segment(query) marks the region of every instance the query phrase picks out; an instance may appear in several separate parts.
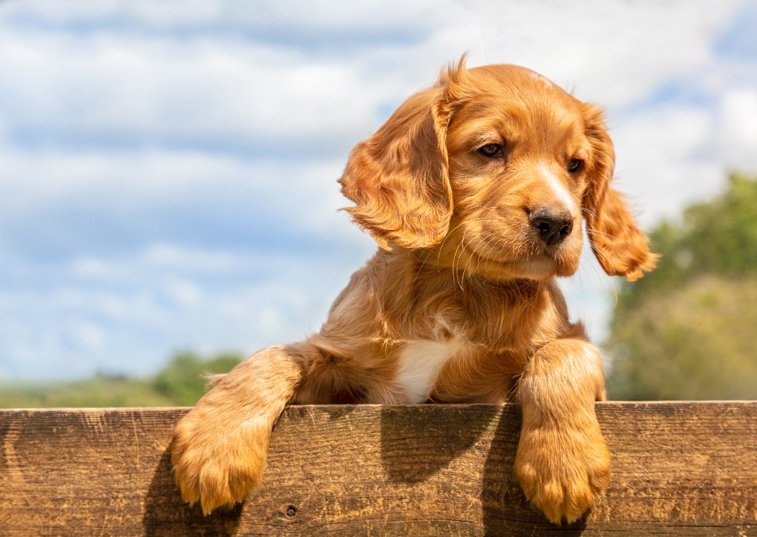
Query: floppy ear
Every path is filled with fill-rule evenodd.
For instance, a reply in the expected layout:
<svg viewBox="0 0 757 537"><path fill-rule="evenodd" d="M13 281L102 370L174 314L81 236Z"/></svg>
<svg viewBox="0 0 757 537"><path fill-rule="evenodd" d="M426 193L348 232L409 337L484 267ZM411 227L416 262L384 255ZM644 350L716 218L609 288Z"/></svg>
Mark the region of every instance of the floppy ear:
<svg viewBox="0 0 757 537"><path fill-rule="evenodd" d="M440 242L447 233L452 212L452 195L448 175L448 160L446 146L446 133L449 115L448 108L442 101L444 89L439 86L416 94L405 101L373 136L357 145L352 151L340 182L343 194L357 205L346 209L358 225L369 232L382 248L388 249L390 243L409 248L429 247Z"/></svg>
<svg viewBox="0 0 757 537"><path fill-rule="evenodd" d="M612 142L605 128L602 110L592 105L583 105L587 136L592 146L592 157L588 172L588 186L583 198L583 209L587 224L587 233L593 250L602 267L608 275L624 276L631 282L643 276L643 272L652 270L659 256L649 252L647 237L639 228L627 208L621 195L610 186L614 168L614 150Z"/></svg>

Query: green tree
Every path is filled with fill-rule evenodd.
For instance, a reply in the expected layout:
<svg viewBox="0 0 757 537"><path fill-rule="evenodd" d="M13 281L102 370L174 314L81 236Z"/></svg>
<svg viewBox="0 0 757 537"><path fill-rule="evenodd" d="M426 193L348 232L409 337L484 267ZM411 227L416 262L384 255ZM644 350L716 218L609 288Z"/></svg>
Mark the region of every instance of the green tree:
<svg viewBox="0 0 757 537"><path fill-rule="evenodd" d="M619 399L757 399L757 351L753 333L757 327L757 179L733 174L723 194L708 202L693 205L686 209L680 222L663 222L650 233L652 249L663 254L656 270L634 284L622 284L607 346L614 360L608 383L609 396Z"/></svg>
<svg viewBox="0 0 757 537"><path fill-rule="evenodd" d="M204 360L196 354L189 352L177 354L155 377L151 384L155 391L169 399L175 404L185 406L194 405L207 389L208 377L214 374L226 373L240 362L240 358L236 355L226 354L219 355L209 360Z"/></svg>

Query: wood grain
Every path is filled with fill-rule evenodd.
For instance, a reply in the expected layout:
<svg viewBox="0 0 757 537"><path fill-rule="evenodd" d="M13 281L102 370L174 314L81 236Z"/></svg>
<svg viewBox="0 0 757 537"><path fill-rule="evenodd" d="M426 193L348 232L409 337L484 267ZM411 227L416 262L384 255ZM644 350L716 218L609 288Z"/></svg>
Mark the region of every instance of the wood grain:
<svg viewBox="0 0 757 537"><path fill-rule="evenodd" d="M97 535L109 536L346 535L626 536L665 535L757 537L757 402L719 403L599 403L596 410L613 457L613 476L606 496L583 521L557 528L528 506L511 473L521 419L514 405L380 406L307 406L287 408L274 430L264 484L237 508L203 518L200 510L183 505L172 477L167 446L173 425L187 409L0 410L0 536Z"/></svg>

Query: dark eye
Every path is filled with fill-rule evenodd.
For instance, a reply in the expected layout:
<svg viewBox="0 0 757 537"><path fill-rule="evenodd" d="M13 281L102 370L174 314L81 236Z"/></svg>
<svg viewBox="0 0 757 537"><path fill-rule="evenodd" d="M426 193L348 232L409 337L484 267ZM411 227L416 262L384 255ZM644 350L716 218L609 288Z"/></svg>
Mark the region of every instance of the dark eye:
<svg viewBox="0 0 757 537"><path fill-rule="evenodd" d="M580 171L583 167L584 165L584 161L580 159L571 159L568 164L567 166L567 170L572 173L576 173Z"/></svg>
<svg viewBox="0 0 757 537"><path fill-rule="evenodd" d="M491 143L493 144L487 144L481 147L478 151L483 155L488 158L499 158L503 157L503 149L502 145Z"/></svg>

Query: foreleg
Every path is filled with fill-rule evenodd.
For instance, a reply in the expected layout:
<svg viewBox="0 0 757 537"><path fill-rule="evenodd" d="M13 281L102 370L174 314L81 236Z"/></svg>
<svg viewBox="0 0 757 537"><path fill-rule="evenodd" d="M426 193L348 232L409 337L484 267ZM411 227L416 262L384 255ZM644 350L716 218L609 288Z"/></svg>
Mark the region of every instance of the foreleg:
<svg viewBox="0 0 757 537"><path fill-rule="evenodd" d="M577 339L566 339L552 342L542 348L533 355L523 372L517 388L517 397L522 409L523 423L515 463L515 474L528 500L542 511L552 523L559 524L564 518L569 523L575 521L592 505L595 496L604 492L610 477L610 456L595 415L595 401L605 399L603 371L599 351L587 342Z"/></svg>

